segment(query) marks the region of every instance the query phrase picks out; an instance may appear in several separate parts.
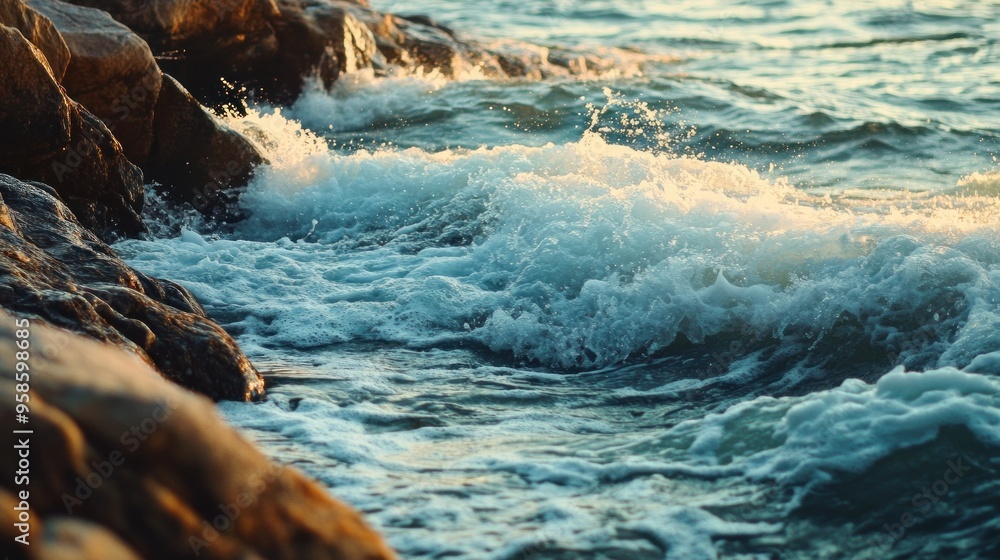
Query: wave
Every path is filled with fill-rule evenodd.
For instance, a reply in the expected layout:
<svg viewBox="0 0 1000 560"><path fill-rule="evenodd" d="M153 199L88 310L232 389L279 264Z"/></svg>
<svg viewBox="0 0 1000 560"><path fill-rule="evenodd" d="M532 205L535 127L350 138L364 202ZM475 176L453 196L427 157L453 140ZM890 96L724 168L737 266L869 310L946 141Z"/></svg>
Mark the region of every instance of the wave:
<svg viewBox="0 0 1000 560"><path fill-rule="evenodd" d="M796 340L813 350L850 341L860 353L913 367L967 366L981 355L999 349L1000 251L998 198L968 194L837 200L805 193L782 181L768 181L746 167L609 144L596 129L571 144L430 152L417 149L365 151L344 155L326 149L325 142L279 114L252 113L235 124L260 136L273 164L261 169L241 200L251 217L237 227L237 240L159 243L150 255L167 250L179 253L161 262L192 264L180 276L202 300L225 307L224 315L254 344L312 347L363 340L413 345L476 344L518 360L558 368L592 368L652 358L679 341L697 344L726 333L754 331L768 340ZM638 105L620 125L636 134L657 134ZM158 266L140 251L123 250L148 266ZM172 265L156 272L178 278Z"/></svg>

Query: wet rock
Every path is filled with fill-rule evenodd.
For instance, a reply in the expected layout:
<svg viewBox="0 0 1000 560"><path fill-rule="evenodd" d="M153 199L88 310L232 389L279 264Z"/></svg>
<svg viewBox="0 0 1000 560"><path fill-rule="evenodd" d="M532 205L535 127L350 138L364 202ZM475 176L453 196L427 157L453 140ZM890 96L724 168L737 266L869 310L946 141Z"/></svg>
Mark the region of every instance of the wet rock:
<svg viewBox="0 0 1000 560"><path fill-rule="evenodd" d="M367 15L366 20L373 32L380 52L384 55L390 64L406 68L421 68L428 72L436 69L449 76L453 76L474 66L469 58L473 50L458 41L452 30L438 24L429 18L420 16L403 17L389 14L380 14L372 12Z"/></svg>
<svg viewBox="0 0 1000 560"><path fill-rule="evenodd" d="M0 150L0 171L51 185L83 224L106 239L137 234L145 230L140 216L143 200L143 180L141 171L126 159L119 143L100 120L67 96L57 82L43 53L33 46L16 28L0 26L0 91Z"/></svg>
<svg viewBox="0 0 1000 560"><path fill-rule="evenodd" d="M245 186L256 166L265 162L263 155L246 137L229 127L197 102L181 84L168 75L164 75L162 89L155 108L154 129L154 141L146 168L151 178L164 185L163 194L176 202L187 202L209 217L222 222L229 222L241 219L236 203L237 193L234 189Z"/></svg>
<svg viewBox="0 0 1000 560"><path fill-rule="evenodd" d="M328 88L340 75L371 67L372 59L377 53L375 40L370 29L350 11L352 4L322 0L277 0L281 16L275 19L274 24L280 47L273 61L266 64L255 72L258 86L263 87L269 94L269 98L285 102L293 101L301 91L304 77L317 76Z"/></svg>
<svg viewBox="0 0 1000 560"><path fill-rule="evenodd" d="M214 107L237 103L248 88L260 99L283 104L294 100L301 92L305 78L317 74L328 86L344 73L373 67L383 68L389 63L410 68L438 69L450 76L474 67L484 67L487 74L503 75L496 56L470 42L460 41L452 30L424 16L399 17L370 10L366 2L343 0L156 0L145 3L126 0L70 0L74 3L103 9L144 38L152 48L162 70L178 79L200 101Z"/></svg>
<svg viewBox="0 0 1000 560"><path fill-rule="evenodd" d="M127 159L140 167L145 164L152 142L153 109L160 90L161 80L160 71L148 45L127 27L117 22L104 11L73 5L57 0L28 0L28 5L51 21L67 44L71 55L62 83L71 97L104 122L121 144Z"/></svg>
<svg viewBox="0 0 1000 560"><path fill-rule="evenodd" d="M0 306L18 314L38 319L128 349L154 367L165 377L214 399L250 400L263 394L262 379L228 334L208 318L204 310L184 288L170 282L154 279L131 269L91 232L82 227L67 207L55 198L52 191L43 185L26 183L5 175L0 177Z"/></svg>
<svg viewBox="0 0 1000 560"><path fill-rule="evenodd" d="M106 11L113 17L139 34L159 53L175 52L190 60L202 59L217 64L228 58L234 66L246 61L256 59L275 48L276 43L268 21L279 14L273 0L151 0L138 2L131 0L72 0L72 3L91 7Z"/></svg>
<svg viewBox="0 0 1000 560"><path fill-rule="evenodd" d="M210 9L201 2L152 2L148 4L162 4L168 15L164 22L148 16L149 6L135 7L123 0L73 0L106 7L112 15L144 36L158 55L161 68L179 80L198 100L215 107L231 104L239 105L245 89L252 89L258 98L279 103L293 102L302 89L304 78L317 73L328 85L343 73L370 66L371 57L376 54L374 40L368 28L357 19L349 9L362 7L360 3L322 0L225 0L209 4ZM220 19L220 24L214 27L206 21Z"/></svg>
<svg viewBox="0 0 1000 560"><path fill-rule="evenodd" d="M29 330L33 356L51 355L46 359L32 358L30 376L30 487L31 545L14 552L28 558L208 560L295 559L380 560L393 558L392 552L359 515L295 469L272 463L219 418L207 399L166 383L134 355L34 322ZM0 518L4 521L0 536L12 538L13 526L7 522L14 508L15 453L5 453L0 461ZM14 417L16 370L13 351L0 351L0 414ZM0 347L14 349L14 317L0 311Z"/></svg>

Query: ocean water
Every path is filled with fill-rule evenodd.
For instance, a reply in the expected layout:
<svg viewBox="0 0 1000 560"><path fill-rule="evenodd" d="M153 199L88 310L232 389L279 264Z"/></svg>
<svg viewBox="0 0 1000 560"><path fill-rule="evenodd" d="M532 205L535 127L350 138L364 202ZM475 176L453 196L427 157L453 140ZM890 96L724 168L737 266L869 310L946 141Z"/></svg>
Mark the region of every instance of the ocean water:
<svg viewBox="0 0 1000 560"><path fill-rule="evenodd" d="M221 404L222 414L277 459L300 467L364 513L404 558L511 559L1000 559L1000 20L1000 2L989 0L555 1L468 3L441 0L373 1L375 8L430 15L460 31L511 50L553 45L599 53L610 64L586 76L535 81L485 79L473 68L450 80L436 74L348 75L329 92L313 86L291 107L250 106L247 115L227 117L258 140L271 157L240 200L251 218L220 233L177 209L156 208L162 224L155 238L115 246L137 269L182 282L237 339L268 378L270 399L260 404Z"/></svg>

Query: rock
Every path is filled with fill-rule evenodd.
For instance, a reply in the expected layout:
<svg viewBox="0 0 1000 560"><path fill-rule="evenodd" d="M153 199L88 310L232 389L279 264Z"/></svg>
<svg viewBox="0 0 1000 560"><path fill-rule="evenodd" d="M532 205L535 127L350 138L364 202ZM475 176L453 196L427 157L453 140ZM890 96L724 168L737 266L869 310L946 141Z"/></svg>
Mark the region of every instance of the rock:
<svg viewBox="0 0 1000 560"><path fill-rule="evenodd" d="M106 239L137 234L146 230L140 216L144 196L142 172L127 160L119 143L101 121L65 95L55 78L44 55L12 27L0 26L0 84L0 128L4 133L0 138L0 171L51 185L83 224Z"/></svg>
<svg viewBox="0 0 1000 560"><path fill-rule="evenodd" d="M238 104L245 88L253 89L259 98L274 102L291 102L301 91L304 78L316 70L328 85L342 73L369 66L371 57L376 51L372 34L347 8L360 7L359 3L317 0L223 0L218 2L165 0L143 3L129 2L125 0L72 0L109 11L111 15L136 31L148 41L160 58L161 68L179 80L200 100L216 107L232 103ZM224 83L236 84L234 88L224 88Z"/></svg>
<svg viewBox="0 0 1000 560"><path fill-rule="evenodd" d="M476 66L483 66L490 73L501 75L502 71L496 57L470 43L459 41L451 30L423 16L397 17L374 11L364 1L330 0L155 0L147 2L128 0L70 0L75 3L105 10L145 39L158 57L160 67L183 83L199 100L218 107L230 103L238 103L244 89L253 90L259 99L280 103L292 102L302 90L304 78L316 74L329 86L342 74L385 64L384 60L406 67L438 68L450 76ZM232 88L220 87L223 82L233 84Z"/></svg>
<svg viewBox="0 0 1000 560"><path fill-rule="evenodd" d="M79 224L68 208L56 199L47 186L22 182L0 174L0 306L24 316L29 316L130 350L156 369L165 377L214 399L250 400L263 395L263 381L229 335L208 318L204 310L185 289L168 281L156 280L131 269L106 245Z"/></svg>
<svg viewBox="0 0 1000 560"><path fill-rule="evenodd" d="M137 32L158 52L184 49L194 51L193 56L215 53L211 58L232 57L235 63L260 56L260 51L274 48L273 30L269 29L269 18L279 15L273 0L73 0L72 3L104 10L117 20Z"/></svg>
<svg viewBox="0 0 1000 560"><path fill-rule="evenodd" d="M395 557L381 538L353 511L295 469L272 463L217 416L209 400L166 383L136 356L35 322L30 325L30 435L20 436L30 439L30 516L33 521L32 546L14 551L30 558L212 560L291 559L383 560ZM15 417L15 318L0 311L0 415ZM13 512L15 485L16 453L4 453L0 463L0 503L3 507L1 535L7 539L15 530L8 521ZM49 350L51 358L39 359Z"/></svg>
<svg viewBox="0 0 1000 560"><path fill-rule="evenodd" d="M142 177L131 163L143 167L147 179L161 183L164 194L176 201L190 202L211 218L229 222L241 218L235 207L235 194L227 194L229 189L244 186L255 167L265 160L250 140L222 123L196 101L180 84L169 78L164 89L164 78L149 48L140 37L102 11L55 0L28 0L29 6L20 11L22 21L31 13L55 26L69 46L71 56L62 84L70 95L109 127L122 148L113 148L110 135L84 122L82 133L85 139L108 144L108 151L120 150L119 167L129 173L129 204L134 208L133 225L138 224L142 197ZM85 220L110 214L98 205L84 205L98 196L95 192L80 194L63 187L63 176L81 174L73 188L99 186L105 182L94 173L79 173L93 167L101 168L101 157L93 158L93 147L86 143L63 156L70 162L41 158L44 164L31 166L32 157L13 153L8 167L0 167L2 171L53 184L75 212ZM49 106L74 104L49 83L48 94L40 100ZM55 141L42 152L55 154L66 139L35 130L38 141ZM74 125L72 121L43 123L49 131ZM140 225L121 232L110 232L105 238L118 234L130 235L143 230ZM47 108L45 118L52 122L61 113ZM21 144L22 136L13 136L10 144ZM44 81L43 72L37 71L36 81ZM21 0L9 0L23 6Z"/></svg>
<svg viewBox="0 0 1000 560"><path fill-rule="evenodd" d="M438 24L429 18L418 16L404 17L386 14L378 14L377 19L370 16L368 20L375 34L380 51L390 63L403 67L421 68L428 72L436 69L449 76L453 76L471 67L465 46L460 44L451 30Z"/></svg>
<svg viewBox="0 0 1000 560"><path fill-rule="evenodd" d="M373 10L365 0L155 0L69 0L73 3L102 9L146 39L164 71L176 77L200 101L214 107L239 105L247 89L253 91L257 99L280 104L293 102L301 92L305 78L317 74L328 87L342 74L371 67L382 72L391 64L408 69L438 70L447 76L458 76L470 71L493 77L537 78L586 73L597 59L563 52L549 57L546 48L531 46L498 49L458 35L455 31L423 15L392 15Z"/></svg>
<svg viewBox="0 0 1000 560"><path fill-rule="evenodd" d="M56 80L61 81L69 64L70 58L70 52L63 38L50 20L27 6L19 0L1 0L0 5L0 24L19 29L24 37L42 51Z"/></svg>
<svg viewBox="0 0 1000 560"><path fill-rule="evenodd" d="M265 162L263 155L246 137L229 127L203 107L172 76L164 75L163 86L155 108L154 129L154 141L146 169L151 177L164 185L163 194L176 202L188 202L208 216L217 220L228 222L240 219L235 193L231 189L245 185L256 166Z"/></svg>
<svg viewBox="0 0 1000 560"><path fill-rule="evenodd" d="M256 62L272 59L278 48L271 20L279 14L273 0L71 0L76 4L88 6L106 11L113 17L139 34L160 58L160 66L163 71L174 75L195 92L201 100L229 99L220 78L244 75L247 68L257 68Z"/></svg>
<svg viewBox="0 0 1000 560"><path fill-rule="evenodd" d="M30 546L20 550L15 549L14 559L26 558L32 560L141 560L139 556L112 533L100 525L90 522L62 516L52 518L45 523L35 519L32 524ZM7 507L13 513L13 507L19 503L10 494L0 487L0 507ZM20 533L7 531L1 531L0 536L10 542ZM12 529L15 522L12 518L6 525Z"/></svg>
<svg viewBox="0 0 1000 560"><path fill-rule="evenodd" d="M255 72L254 86L264 88L269 98L281 102L293 102L301 91L304 77L317 76L328 88L340 75L371 67L372 58L377 54L376 42L371 30L350 11L353 4L323 0L278 0L280 15L273 23L280 46L273 61L262 65Z"/></svg>
<svg viewBox="0 0 1000 560"><path fill-rule="evenodd" d="M145 164L152 142L153 111L161 84L161 74L151 51L145 42L128 28L112 19L107 13L100 10L72 5L58 0L28 0L28 5L51 21L67 44L71 55L62 83L71 97L104 122L121 144L127 159L140 167Z"/></svg>

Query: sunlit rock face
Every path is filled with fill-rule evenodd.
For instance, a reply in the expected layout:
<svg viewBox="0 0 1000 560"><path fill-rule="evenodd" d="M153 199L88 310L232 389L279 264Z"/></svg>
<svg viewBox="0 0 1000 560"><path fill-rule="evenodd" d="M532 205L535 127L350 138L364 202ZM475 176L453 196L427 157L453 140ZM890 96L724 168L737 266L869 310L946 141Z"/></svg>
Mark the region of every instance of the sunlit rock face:
<svg viewBox="0 0 1000 560"><path fill-rule="evenodd" d="M326 491L294 469L272 463L220 419L207 399L163 381L149 365L134 355L33 321L27 339L15 329L15 317L0 311L0 412L15 418L16 340L30 340L30 434L18 434L30 452L30 482L27 489L15 482L16 454L6 453L0 461L0 532L7 543L13 543L18 504L24 501L30 518L29 546L7 544L4 549L15 558L46 559L263 559L376 560L393 558L393 554L357 513L329 496Z"/></svg>
<svg viewBox="0 0 1000 560"><path fill-rule="evenodd" d="M122 262L112 250L78 222L71 211L45 185L25 183L5 175L0 175L0 289L0 306L10 311L82 333L91 338L121 346L135 354L165 377L214 399L250 400L263 394L263 381L229 335L207 317L203 309L185 289L171 282L154 279L133 270Z"/></svg>
<svg viewBox="0 0 1000 560"><path fill-rule="evenodd" d="M0 172L13 174L23 179L41 181L52 186L83 224L106 240L121 236L137 235L145 229L139 214L143 203L143 180L141 171L126 158L121 146L102 121L66 95L57 81L43 52L34 46L14 27L0 26L0 91L0 130L5 131L0 140Z"/></svg>
<svg viewBox="0 0 1000 560"><path fill-rule="evenodd" d="M213 106L241 103L247 89L253 91L256 99L288 104L298 98L307 77L317 77L328 87L342 75L366 68L381 72L397 67L454 76L473 71L487 76L529 78L587 73L604 64L598 58L541 48L483 44L474 38L463 36L425 16L402 16L375 11L363 0L158 0L146 3L124 0L69 0L73 3L103 10L143 38L155 54L161 69L175 77L201 102Z"/></svg>
<svg viewBox="0 0 1000 560"><path fill-rule="evenodd" d="M57 81L61 81L68 67L70 58L70 51L64 39L51 20L29 7L24 2L9 0L0 3L0 24L18 29L28 41L35 45L42 53L47 61Z"/></svg>
<svg viewBox="0 0 1000 560"><path fill-rule="evenodd" d="M147 159L152 141L153 108L158 97L161 83L161 73L147 44L128 28L114 20L104 11L74 5L58 0L28 0L27 6L49 19L68 46L70 58L66 71L60 82L71 97L104 122L121 144L126 157L141 168Z"/></svg>

